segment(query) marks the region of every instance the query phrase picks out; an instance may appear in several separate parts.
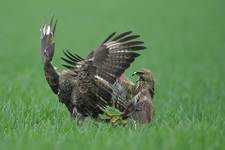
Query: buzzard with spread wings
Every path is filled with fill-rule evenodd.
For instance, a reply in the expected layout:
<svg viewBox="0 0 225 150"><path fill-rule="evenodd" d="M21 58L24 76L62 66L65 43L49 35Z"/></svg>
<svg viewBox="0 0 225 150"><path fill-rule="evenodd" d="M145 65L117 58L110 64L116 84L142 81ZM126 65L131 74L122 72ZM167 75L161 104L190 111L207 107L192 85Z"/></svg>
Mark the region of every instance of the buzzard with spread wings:
<svg viewBox="0 0 225 150"><path fill-rule="evenodd" d="M73 117L80 117L90 116L96 118L99 114L103 113L103 109L107 106L110 106L114 104L112 97L115 92L113 92L113 86L116 81L139 55L138 51L145 49L143 42L135 40L141 36L135 35L130 31L119 34L113 33L107 37L101 45L95 50L90 53L87 58L83 58L76 54L74 54L69 51L64 51L64 57L60 58L66 63L62 65L67 68L61 72L57 72L55 68L52 63L52 59L54 55L55 44L54 39L57 21L52 18L49 23L45 24L41 28L41 46L44 69L46 79L53 92L58 95L60 102L64 103L70 112Z"/></svg>

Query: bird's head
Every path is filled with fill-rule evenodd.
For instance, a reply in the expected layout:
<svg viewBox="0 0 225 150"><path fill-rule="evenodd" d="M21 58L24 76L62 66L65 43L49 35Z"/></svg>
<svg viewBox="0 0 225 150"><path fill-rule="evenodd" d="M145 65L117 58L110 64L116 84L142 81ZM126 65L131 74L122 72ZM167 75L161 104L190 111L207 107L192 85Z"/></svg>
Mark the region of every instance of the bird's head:
<svg viewBox="0 0 225 150"><path fill-rule="evenodd" d="M143 88L148 88L153 98L154 95L155 81L153 73L150 70L146 69L142 69L138 71L137 71L132 74L132 76L136 75L140 78L137 81L137 86L139 86Z"/></svg>
<svg viewBox="0 0 225 150"><path fill-rule="evenodd" d="M146 69L142 69L138 71L137 71L132 74L132 76L136 75L139 76L139 81L150 81L154 80L154 78L153 74L150 70Z"/></svg>

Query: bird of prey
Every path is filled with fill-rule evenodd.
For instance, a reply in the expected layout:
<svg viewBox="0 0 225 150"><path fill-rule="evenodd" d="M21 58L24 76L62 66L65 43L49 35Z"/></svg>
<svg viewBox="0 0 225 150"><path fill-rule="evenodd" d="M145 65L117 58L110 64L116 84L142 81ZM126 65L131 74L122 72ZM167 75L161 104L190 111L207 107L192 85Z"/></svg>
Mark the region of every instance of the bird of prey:
<svg viewBox="0 0 225 150"><path fill-rule="evenodd" d="M135 75L139 76L139 79L134 83L130 81L123 75L115 82L113 89L114 95L113 93L113 98L112 98L115 103L116 107L121 111L124 112L123 117L128 118L130 118L140 123L148 123L152 121L154 112L153 111L152 101L154 96L155 90L155 82L153 74L150 70L146 69L142 69L142 70L136 72L135 71L133 75Z"/></svg>
<svg viewBox="0 0 225 150"><path fill-rule="evenodd" d="M54 38L56 27L57 22L52 18L49 23L44 24L40 29L41 35L41 46L42 56L44 67L44 71L46 79L53 92L59 97L60 102L64 103L67 108L72 116L82 118L89 116L96 118L99 114L103 113L103 108L107 106L112 106L114 102L112 100L113 94L116 92L113 92L113 86L118 79L136 58L140 55L137 51L144 49L143 42L135 40L141 36L135 35L130 31L119 34L113 33L108 36L102 43L98 48L93 51L85 58L83 58L76 54L73 54L69 51L64 51L64 57L61 57L66 64L63 65L66 69L61 72L57 72L52 62L54 54L55 45Z"/></svg>

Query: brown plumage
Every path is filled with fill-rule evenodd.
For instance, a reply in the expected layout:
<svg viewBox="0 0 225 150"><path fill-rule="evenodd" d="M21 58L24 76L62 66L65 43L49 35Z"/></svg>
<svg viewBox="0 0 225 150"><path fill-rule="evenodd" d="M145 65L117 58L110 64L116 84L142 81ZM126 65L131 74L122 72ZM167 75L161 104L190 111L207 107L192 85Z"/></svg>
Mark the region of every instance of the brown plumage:
<svg viewBox="0 0 225 150"><path fill-rule="evenodd" d="M124 112L123 118L131 118L141 123L150 123L153 117L153 106L152 102L154 95L155 82L154 79L153 75L151 71L147 69L143 69L139 71L138 71L133 74L139 76L138 82L134 83L128 80L125 76L121 76L118 80L114 85L114 91L115 95L113 98L115 102L115 105L119 110Z"/></svg>
<svg viewBox="0 0 225 150"><path fill-rule="evenodd" d="M144 49L143 42L139 41L134 40L140 36L138 35L132 35L131 31L116 35L114 31L97 49L89 54L86 59L81 58L79 55L70 53L69 51L64 51L65 57L62 57L62 59L66 64L62 65L67 68L67 69L59 73L57 72L52 64L52 58L54 54L54 48L55 44L53 40L55 32L56 26L56 21L54 24L53 17L49 24L45 24L41 29L41 46L44 65L45 76L48 83L54 93L58 95L60 102L64 103L72 115L72 116L76 117L77 115L81 117L90 116L96 118L98 114L102 113L102 108L113 105L112 97L114 93L113 92L112 86L116 81L124 72L136 58L140 55L137 51Z"/></svg>

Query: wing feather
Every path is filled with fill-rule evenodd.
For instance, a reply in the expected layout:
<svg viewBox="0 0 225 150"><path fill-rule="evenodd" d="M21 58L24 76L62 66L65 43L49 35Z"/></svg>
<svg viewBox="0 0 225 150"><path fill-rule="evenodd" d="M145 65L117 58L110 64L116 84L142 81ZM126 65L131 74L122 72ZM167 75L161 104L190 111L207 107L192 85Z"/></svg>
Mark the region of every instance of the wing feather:
<svg viewBox="0 0 225 150"><path fill-rule="evenodd" d="M66 50L67 51L63 51L63 52L66 57L67 58L61 57L61 59L66 63L68 64L62 64L63 66L69 69L73 70L75 67L78 61L79 62L85 60L77 54L72 54L70 51Z"/></svg>
<svg viewBox="0 0 225 150"><path fill-rule="evenodd" d="M117 32L114 32L108 36L104 41L102 44L103 44L109 41L116 33Z"/></svg>

